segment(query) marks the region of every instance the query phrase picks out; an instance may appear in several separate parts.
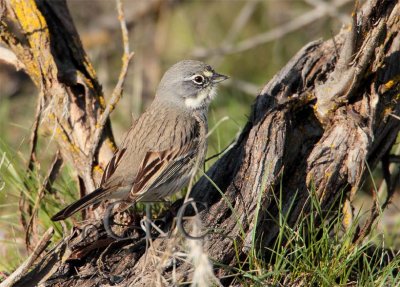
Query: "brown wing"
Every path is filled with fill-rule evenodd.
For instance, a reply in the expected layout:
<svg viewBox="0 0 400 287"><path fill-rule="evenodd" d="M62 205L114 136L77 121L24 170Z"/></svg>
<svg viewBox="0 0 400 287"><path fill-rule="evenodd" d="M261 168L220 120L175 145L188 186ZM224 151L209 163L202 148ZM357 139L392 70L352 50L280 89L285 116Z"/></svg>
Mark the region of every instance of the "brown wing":
<svg viewBox="0 0 400 287"><path fill-rule="evenodd" d="M103 174L102 177L101 181L100 186L103 186L106 181L112 176L121 160L123 156L126 151L126 148L123 148L116 151L112 158L107 165Z"/></svg>
<svg viewBox="0 0 400 287"><path fill-rule="evenodd" d="M140 166L135 180L133 184L130 196L132 198L138 198L148 190L159 186L170 181L176 180L180 177L188 174L191 170L192 165L198 156L201 143L200 127L197 121L193 126L193 127L190 133L185 137L183 142L166 150L160 151L151 151L147 152Z"/></svg>
<svg viewBox="0 0 400 287"><path fill-rule="evenodd" d="M197 140L188 142L183 146L178 148L174 148L160 152L148 152L145 157L141 165L135 181L132 188L131 197L135 198L140 197L141 194L152 188L158 187L162 184L174 179L176 177L183 176L191 170L191 166L190 161L194 161L198 151L199 144Z"/></svg>

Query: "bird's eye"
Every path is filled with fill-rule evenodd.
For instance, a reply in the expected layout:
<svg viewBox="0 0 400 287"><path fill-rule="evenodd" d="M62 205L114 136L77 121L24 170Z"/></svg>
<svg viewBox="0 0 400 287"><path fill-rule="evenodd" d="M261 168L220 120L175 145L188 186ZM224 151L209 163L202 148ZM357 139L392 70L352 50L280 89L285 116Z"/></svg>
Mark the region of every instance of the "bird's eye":
<svg viewBox="0 0 400 287"><path fill-rule="evenodd" d="M193 80L194 83L200 85L204 83L204 77L200 75L198 75L194 77Z"/></svg>

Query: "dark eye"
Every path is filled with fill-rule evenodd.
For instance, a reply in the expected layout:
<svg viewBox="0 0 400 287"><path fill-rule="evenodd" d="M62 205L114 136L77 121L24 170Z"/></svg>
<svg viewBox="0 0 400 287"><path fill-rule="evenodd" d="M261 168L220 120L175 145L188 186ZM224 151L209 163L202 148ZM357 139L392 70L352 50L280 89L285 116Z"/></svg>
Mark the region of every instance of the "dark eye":
<svg viewBox="0 0 400 287"><path fill-rule="evenodd" d="M193 78L193 82L199 85L203 84L204 82L204 77L200 75L198 75Z"/></svg>

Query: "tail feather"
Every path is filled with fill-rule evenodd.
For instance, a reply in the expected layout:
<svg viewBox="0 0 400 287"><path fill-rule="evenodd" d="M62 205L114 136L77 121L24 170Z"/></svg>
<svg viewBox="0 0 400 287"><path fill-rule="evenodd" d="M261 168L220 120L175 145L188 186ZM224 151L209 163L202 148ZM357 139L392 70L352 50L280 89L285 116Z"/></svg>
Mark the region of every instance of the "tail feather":
<svg viewBox="0 0 400 287"><path fill-rule="evenodd" d="M100 188L98 188L98 189L76 201L66 207L60 211L51 218L52 221L58 221L63 220L71 216L77 212L83 209L100 201L101 201L105 194L106 194L104 189Z"/></svg>

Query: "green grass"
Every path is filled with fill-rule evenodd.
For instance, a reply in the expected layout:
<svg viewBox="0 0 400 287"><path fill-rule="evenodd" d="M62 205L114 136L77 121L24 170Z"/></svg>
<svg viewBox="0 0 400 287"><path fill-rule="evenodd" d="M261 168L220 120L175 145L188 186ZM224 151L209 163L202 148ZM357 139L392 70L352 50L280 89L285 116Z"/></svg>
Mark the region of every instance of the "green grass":
<svg viewBox="0 0 400 287"><path fill-rule="evenodd" d="M26 161L21 154L7 146L1 139L0 141L0 212L0 221L1 241L6 260L0 260L0 271L9 272L15 269L24 259L27 255L24 242L25 234L20 219L19 200L22 194L33 207L37 199L40 188L43 184L45 172L41 171L39 166L36 166L33 171L27 172L26 165ZM59 225L55 225L49 218L66 202L70 202L76 197L77 191L75 182L73 179L73 171L67 164L62 170L52 188L51 194L46 192L44 197L41 201L37 210L38 214L37 219L34 224L36 230L39 237L51 226L55 226L55 241L62 237L62 231Z"/></svg>
<svg viewBox="0 0 400 287"><path fill-rule="evenodd" d="M235 268L224 266L235 278L234 282L244 286L289 286L293 284L297 286L398 286L400 279L398 272L400 267L400 257L395 257L390 263L386 259L392 251L384 248L384 238L383 234L375 235L369 235L362 243L357 245L352 242L358 230L356 226L360 225L361 215L357 213L350 227L346 231L342 226L342 213L338 213L332 218L332 211L323 212L315 194L311 190L309 199L311 204L310 211L307 215L303 216L296 228L292 228L288 223L284 212L279 213L277 220L280 228L274 247L266 249L267 259L263 258L254 242L246 260L239 262ZM281 211L282 211L281 200L277 202ZM254 229L252 234L256 234Z"/></svg>

